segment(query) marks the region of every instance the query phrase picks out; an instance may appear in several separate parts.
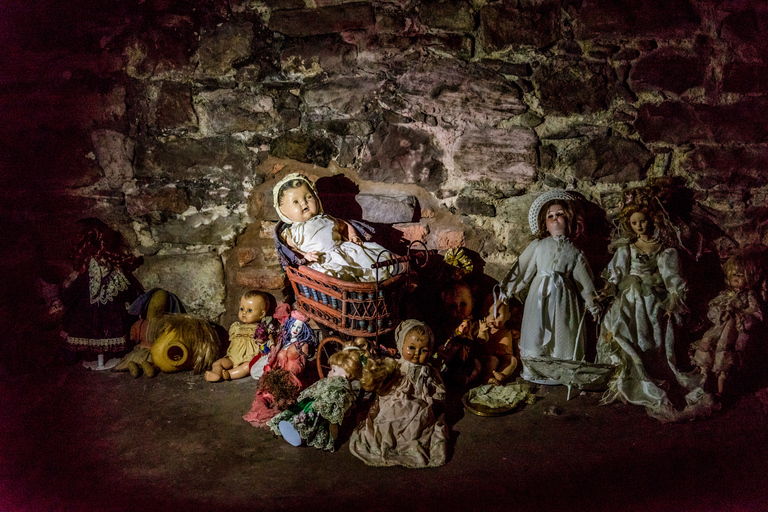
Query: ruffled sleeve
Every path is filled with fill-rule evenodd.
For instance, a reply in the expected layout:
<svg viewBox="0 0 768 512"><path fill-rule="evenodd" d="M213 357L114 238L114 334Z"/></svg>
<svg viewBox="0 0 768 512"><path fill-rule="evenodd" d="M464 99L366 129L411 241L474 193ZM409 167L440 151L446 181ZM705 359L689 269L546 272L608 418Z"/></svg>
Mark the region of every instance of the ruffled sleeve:
<svg viewBox="0 0 768 512"><path fill-rule="evenodd" d="M682 277L678 254L674 248L668 248L660 252L658 259L658 269L668 293L668 310L673 312L678 311L684 307L685 296L687 288L686 282Z"/></svg>

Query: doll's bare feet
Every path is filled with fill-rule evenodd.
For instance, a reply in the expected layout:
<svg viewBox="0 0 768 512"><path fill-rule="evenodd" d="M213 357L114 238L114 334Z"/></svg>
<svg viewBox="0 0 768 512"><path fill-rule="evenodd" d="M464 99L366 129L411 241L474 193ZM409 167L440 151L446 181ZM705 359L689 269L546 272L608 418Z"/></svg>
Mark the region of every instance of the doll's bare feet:
<svg viewBox="0 0 768 512"><path fill-rule="evenodd" d="M222 369L222 371L221 375L223 379L223 380L230 381L231 379L230 372L226 369Z"/></svg>
<svg viewBox="0 0 768 512"><path fill-rule="evenodd" d="M205 376L206 381L211 382L217 382L221 380L221 375L218 375L218 374L211 371L206 371Z"/></svg>
<svg viewBox="0 0 768 512"><path fill-rule="evenodd" d="M499 381L495 378L490 378L487 383L488 384L496 385L500 385L500 381Z"/></svg>

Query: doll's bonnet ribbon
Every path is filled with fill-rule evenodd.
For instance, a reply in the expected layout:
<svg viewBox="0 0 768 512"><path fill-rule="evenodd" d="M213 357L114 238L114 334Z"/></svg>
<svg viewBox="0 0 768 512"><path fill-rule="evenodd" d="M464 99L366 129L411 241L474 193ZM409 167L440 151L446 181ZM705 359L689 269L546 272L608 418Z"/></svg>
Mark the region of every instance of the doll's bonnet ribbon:
<svg viewBox="0 0 768 512"><path fill-rule="evenodd" d="M299 180L304 182L314 194L318 205L318 213L323 213L323 209L319 197L315 184L305 176L299 173L292 173L287 175L276 184L273 188L273 205L280 219L286 224L290 225L294 222L289 219L280 211L279 204L279 193L282 186L291 181L295 180Z"/></svg>

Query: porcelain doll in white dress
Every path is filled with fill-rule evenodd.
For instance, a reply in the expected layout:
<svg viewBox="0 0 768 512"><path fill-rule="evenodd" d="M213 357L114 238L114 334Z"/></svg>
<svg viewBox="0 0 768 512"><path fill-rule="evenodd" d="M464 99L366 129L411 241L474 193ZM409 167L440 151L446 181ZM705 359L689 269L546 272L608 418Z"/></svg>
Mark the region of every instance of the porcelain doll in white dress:
<svg viewBox="0 0 768 512"><path fill-rule="evenodd" d="M570 385L560 362L581 361L584 357L584 323L585 307L594 315L599 311L593 300L595 291L591 269L583 253L572 242L583 230L583 222L572 195L562 190L550 190L536 199L529 210L529 228L536 237L523 252L501 284L502 300L506 303L513 295L520 298L526 293L519 348L523 367L523 378L536 383L552 385L563 384Z"/></svg>
<svg viewBox="0 0 768 512"><path fill-rule="evenodd" d="M621 229L628 238L620 241L611 262L602 274L608 284L600 294L614 298L603 319L597 347L597 362L615 365L617 369L601 402L608 403L618 400L644 406L650 415L664 422L690 419L710 413L713 398L702 389L703 375L679 371L675 355L676 332L680 325L686 290L686 283L682 276L678 254L673 245L673 237L664 234L656 225L663 225L661 207L653 208L653 201L639 197L624 207L620 215ZM685 397L685 407L675 407L667 393L672 389Z"/></svg>
<svg viewBox="0 0 768 512"><path fill-rule="evenodd" d="M281 235L284 242L295 252L299 252L310 268L346 281L361 282L376 282L377 274L371 267L385 248L378 244L364 241L350 223L324 214L314 183L301 174L294 173L288 175L275 185L273 192L274 206L280 218L288 227L283 230ZM390 275L387 267L378 270L378 281L386 280Z"/></svg>

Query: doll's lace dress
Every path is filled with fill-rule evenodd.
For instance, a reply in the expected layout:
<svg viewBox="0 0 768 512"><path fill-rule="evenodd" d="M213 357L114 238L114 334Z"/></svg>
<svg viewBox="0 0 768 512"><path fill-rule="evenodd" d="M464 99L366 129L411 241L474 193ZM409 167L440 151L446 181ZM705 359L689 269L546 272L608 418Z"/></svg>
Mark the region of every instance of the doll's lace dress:
<svg viewBox="0 0 768 512"><path fill-rule="evenodd" d="M341 424L347 411L353 404L357 396L349 380L344 377L339 376L321 379L301 392L298 398L298 403L274 417L268 423L269 428L277 435L281 436L279 425L281 421L288 421L295 428L302 440L309 446L333 452L335 440L331 437L329 428L330 423Z"/></svg>
<svg viewBox="0 0 768 512"><path fill-rule="evenodd" d="M559 375L537 375L531 365L526 363L526 359L547 360L581 360L584 355L584 329L581 325L586 305L591 311L596 312L593 302L594 287L591 269L582 252L564 236L535 240L525 249L501 285L502 292L507 299L527 293L521 329L520 353L524 368L523 377L529 380L543 377L558 380Z"/></svg>
<svg viewBox="0 0 768 512"><path fill-rule="evenodd" d="M618 291L602 322L597 349L598 362L615 365L617 369L601 402L610 403L617 400L643 406L650 415L664 422L685 420L709 414L714 403L712 397L702 390L703 377L698 374L681 372L677 367L675 353L675 331L681 319L678 314L667 315L668 305L682 302L687 286L681 274L677 252L674 248L663 249L651 254L642 253L633 244L626 244L619 247L603 275ZM686 404L683 410L675 409L663 384L680 387L686 395Z"/></svg>

